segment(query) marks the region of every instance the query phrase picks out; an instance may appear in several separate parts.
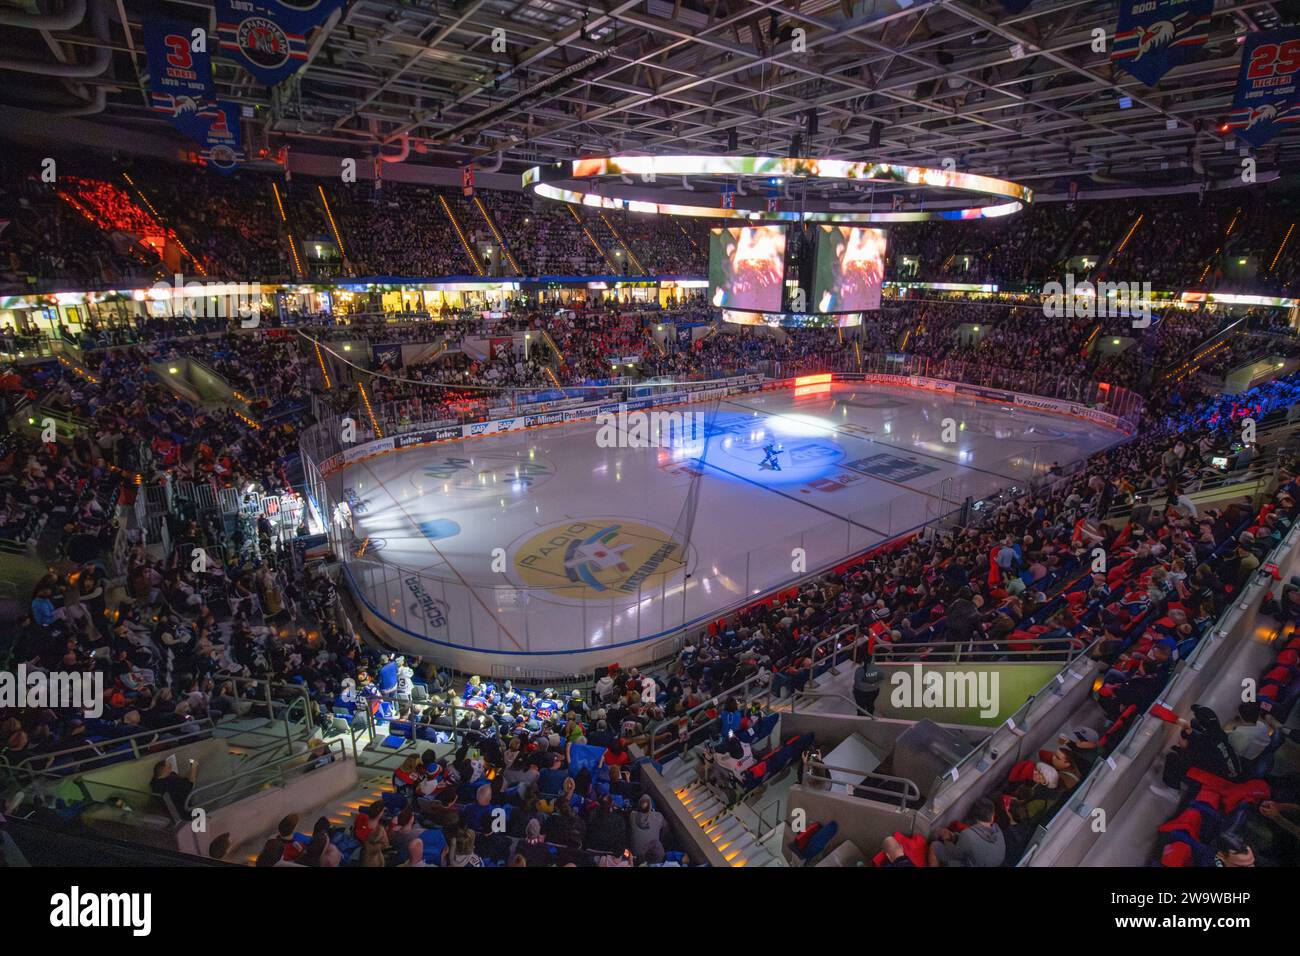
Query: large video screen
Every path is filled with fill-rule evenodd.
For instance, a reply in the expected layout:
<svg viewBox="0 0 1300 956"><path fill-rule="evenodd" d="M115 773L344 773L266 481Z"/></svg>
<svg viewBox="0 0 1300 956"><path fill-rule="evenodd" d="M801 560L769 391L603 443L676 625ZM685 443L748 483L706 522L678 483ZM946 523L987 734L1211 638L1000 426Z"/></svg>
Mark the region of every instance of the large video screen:
<svg viewBox="0 0 1300 956"><path fill-rule="evenodd" d="M879 229L821 224L818 228L818 238L813 286L812 309L818 313L879 310L886 248L886 233Z"/></svg>
<svg viewBox="0 0 1300 956"><path fill-rule="evenodd" d="M777 226L715 228L711 231L709 267L709 301L716 307L758 311L781 311L786 247L785 227Z"/></svg>

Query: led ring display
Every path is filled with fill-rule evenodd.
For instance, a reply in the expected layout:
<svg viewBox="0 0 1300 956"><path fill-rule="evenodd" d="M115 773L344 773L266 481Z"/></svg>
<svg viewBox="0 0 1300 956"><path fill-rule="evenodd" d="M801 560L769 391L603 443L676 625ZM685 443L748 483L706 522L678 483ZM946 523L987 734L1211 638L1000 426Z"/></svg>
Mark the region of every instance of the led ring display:
<svg viewBox="0 0 1300 956"><path fill-rule="evenodd" d="M992 218L1014 214L1033 201L1033 190L1016 182L950 170L893 164L770 157L680 156L622 156L579 159L531 168L523 174L523 187L546 199L601 208L678 216L782 222L799 221L855 223L906 222ZM764 209L735 208L735 193L718 193L718 205L688 205L652 202L607 195L603 183L601 192L584 192L563 188L555 183L611 177L639 177L643 184L658 184L659 178L693 176L752 176L862 182L934 187L1005 198L1006 202L952 209L855 212L832 209L781 208L782 200L764 200Z"/></svg>

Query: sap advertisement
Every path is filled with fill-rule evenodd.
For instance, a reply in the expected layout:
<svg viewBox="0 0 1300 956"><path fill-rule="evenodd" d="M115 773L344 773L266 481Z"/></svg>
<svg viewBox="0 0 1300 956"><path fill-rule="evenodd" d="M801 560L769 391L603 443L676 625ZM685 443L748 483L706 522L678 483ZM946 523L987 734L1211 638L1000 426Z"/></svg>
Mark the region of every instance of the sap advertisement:
<svg viewBox="0 0 1300 956"><path fill-rule="evenodd" d="M716 307L775 312L781 310L786 248L786 231L782 226L761 226L742 228L716 228L711 231L709 269L709 294L712 305Z"/></svg>
<svg viewBox="0 0 1300 956"><path fill-rule="evenodd" d="M886 249L886 235L884 230L843 226L823 225L818 227L815 271L813 285L813 311L821 313L855 312L879 310Z"/></svg>

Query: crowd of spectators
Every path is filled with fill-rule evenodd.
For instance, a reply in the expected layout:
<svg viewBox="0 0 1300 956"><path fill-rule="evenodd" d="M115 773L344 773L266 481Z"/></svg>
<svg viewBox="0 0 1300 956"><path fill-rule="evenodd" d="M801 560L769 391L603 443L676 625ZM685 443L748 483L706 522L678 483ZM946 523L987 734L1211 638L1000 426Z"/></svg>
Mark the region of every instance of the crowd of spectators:
<svg viewBox="0 0 1300 956"><path fill-rule="evenodd" d="M690 645L659 682L688 679L692 666L718 678L703 695L751 675L769 675L774 694L801 689L821 655L836 653L824 640L852 625L869 631L877 643L855 675L855 698L860 707L872 711L880 684L871 682L872 658L888 647L892 660L947 661L962 649L988 658L1071 648L1103 663L1093 716L1065 732L1057 746L1015 765L969 816L924 836L895 834L882 847L878 865L1014 866L1037 826L1050 819L1094 764L1119 742L1125 725L1154 702L1175 668L1247 583L1299 514L1300 479L1289 465L1269 504L1256 511L1240 505L1199 510L1179 491L1237 442L1242 417L1263 416L1300 402L1300 379L1293 377L1216 400L1154 426L1128 443L1093 456L1071 475L1055 466L1030 494L996 503L975 523L929 539L917 538L717 622L698 646ZM1128 524L1102 523L1112 507L1151 487L1160 489L1155 505L1136 510ZM1092 571L1092 555L1098 546L1110 557L1105 573Z"/></svg>
<svg viewBox="0 0 1300 956"><path fill-rule="evenodd" d="M346 824L318 821L310 834L298 831L297 817L284 819L257 856L257 865L381 866L687 866L691 859L676 848L666 821L640 783L640 765L630 749L647 741L668 713L699 703L698 692L679 683L663 688L634 669L605 668L590 702L580 692L526 691L474 677L455 685L445 673L435 672L427 682L416 673L419 662L384 655L373 669L363 668L344 680L333 707L344 715L365 707L378 708L388 718L390 733L401 732L431 744L451 744L440 757L436 746L410 748L378 800L360 809ZM696 725L704 730L711 722L702 718Z"/></svg>
<svg viewBox="0 0 1300 956"><path fill-rule="evenodd" d="M60 192L42 179L43 168L39 158L24 159L10 156L0 166L0 252L0 285L23 294L42 288L104 288L123 281L141 281L150 274L137 254L116 248L106 233L67 202Z"/></svg>
<svg viewBox="0 0 1300 956"><path fill-rule="evenodd" d="M373 190L369 184L358 183L331 189L333 213L344 238L345 248L354 274L359 276L388 275L423 277L472 274L473 268L438 201L436 187L386 183L380 190Z"/></svg>
<svg viewBox="0 0 1300 956"><path fill-rule="evenodd" d="M239 172L226 176L195 175L179 177L167 174L166 167L138 166L130 173L162 217L180 231L187 248L204 262L208 274L232 280L268 282L287 279L293 272L288 247L281 233L274 195L269 181L261 175Z"/></svg>
<svg viewBox="0 0 1300 956"><path fill-rule="evenodd" d="M1297 484L1290 470L1265 510L1196 509L1183 494L1235 440L1242 417L1258 418L1300 403L1300 379L1288 376L1235 396L1208 398L1206 384L1191 375L1167 382L1155 376L1213 333L1220 320L1209 312L1170 313L1145 342L1113 358L1087 346L1108 327L1085 317L1046 322L1037 304L918 300L893 302L856 342L833 329L713 329L685 344L651 330L704 316L690 307L647 318L617 308L522 312L495 319L462 316L436 326L446 349L431 359L367 379L374 405L421 402L411 420L451 418L511 389L542 389L618 377L715 377L756 370L776 377L854 366L861 347L926 359L929 374L1058 394L1087 380L1133 385L1151 400L1146 425L1133 441L1094 456L1069 475L1057 466L1026 495L997 502L971 525L904 543L723 621L661 674L612 671L597 685L595 701L473 682L461 689L435 673L416 699L413 665L367 649L339 614L337 586L259 520L251 531L185 512L168 517L172 541L200 546L217 559L199 571L183 546L157 558L129 519L137 488L160 479L272 495L295 491L297 435L310 407L315 358L291 329L226 335L205 320L141 320L134 329L84 328L85 365L53 361L13 366L2 387L80 422L62 444L7 435L0 447L0 537L32 544L58 526L61 568L41 577L10 643L11 658L39 668L101 669L108 678L104 717L92 723L43 711L4 713L0 744L9 763L52 754L82 741L146 733L184 741L204 722L255 707L256 682L275 680L305 687L325 730L334 709L410 692L390 717L459 745L453 756L419 752L394 776L392 794L342 829L319 823L305 836L290 819L268 843L258 862L382 865L662 865L675 862L661 817L642 793L628 747L711 739L715 726L760 721L729 702L701 707L746 677L759 676L778 693L800 687L818 642L849 624L868 625L883 644L925 657L955 643L989 650L1067 640L1105 662L1097 718L976 806L970 825L937 832L925 862L985 864L1001 839L1003 861L1061 804L1123 718L1153 702L1168 675L1295 520ZM430 212L417 242L395 217L375 216L370 196L335 201L356 264L403 254L431 270L462 252L429 191L409 187ZM158 380L169 362L187 358L207 365L243 393L247 413L195 406ZM1204 371L1211 374L1260 354L1296 353L1275 313L1259 312ZM541 216L496 214L525 231L521 245L537 262L573 270L591 247L565 209L569 240L531 241L527 229L546 230L558 207ZM1028 275L1039 251L1070 235L1071 224L1051 215L1032 240L1005 249ZM381 341L425 341L423 329L392 331L378 320L331 330ZM1100 521L1114 507L1153 487L1160 501L1122 527ZM623 224L631 241L655 248L658 263L685 253L677 238ZM203 248L231 265L275 236L250 227L244 252ZM1100 576L1086 573L1088 554L1100 543L1118 567ZM110 595L105 555L115 549L124 583ZM883 848L886 861L902 866L909 848L896 840ZM183 799L185 787L164 774L159 788ZM210 210L232 230L237 205ZM464 347L471 336L491 343L481 358ZM70 553L73 540L98 556L87 561ZM515 341L521 331L545 333L526 346ZM1176 244L1181 260L1204 250ZM406 208L386 187L382 203ZM1115 263L1147 270L1145 258Z"/></svg>
<svg viewBox="0 0 1300 956"><path fill-rule="evenodd" d="M1300 251L1284 238L1295 217L1295 199L1271 187L1163 196L1034 204L1016 216L976 222L901 224L890 231L890 278L998 283L1005 289L1033 288L1067 274L1152 283L1153 287L1283 291L1300 267ZM179 176L171 167L139 161L124 166L146 199L139 203L114 174L72 159L63 166L76 171L53 186L40 179L40 156L7 159L12 174L0 196L0 220L9 222L0 237L0 276L16 286L67 281L87 289L150 279L161 264L156 253L121 241L128 235L177 235L213 276L267 281L287 279L293 272L287 237L331 239L333 233L314 179L285 180L247 171L228 176ZM637 271L622 242L649 274L699 276L707 272L707 223L661 216L605 213L621 242L601 218L521 193L480 188L476 192L524 275L598 275ZM446 198L472 246L496 242L494 232L458 190L396 182L323 184L348 257L345 264L328 257L303 263L310 276L335 275L345 265L351 274L426 277L475 274L475 268L438 199ZM58 195L80 198L93 215L88 219ZM280 185L280 204L273 198L272 183Z"/></svg>

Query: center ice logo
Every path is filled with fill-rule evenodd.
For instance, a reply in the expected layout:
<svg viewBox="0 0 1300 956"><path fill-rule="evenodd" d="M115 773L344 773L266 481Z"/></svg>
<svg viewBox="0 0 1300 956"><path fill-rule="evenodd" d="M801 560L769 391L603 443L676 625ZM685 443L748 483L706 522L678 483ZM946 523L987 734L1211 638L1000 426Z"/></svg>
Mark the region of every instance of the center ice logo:
<svg viewBox="0 0 1300 956"><path fill-rule="evenodd" d="M609 529L596 544L591 541L575 542L570 546L565 562L565 567L575 581L588 566L598 572L613 568L626 573L630 568L622 556L631 546L627 543L611 546L605 542L617 536L617 529Z"/></svg>
<svg viewBox="0 0 1300 956"><path fill-rule="evenodd" d="M552 590L557 596L596 599L622 595L634 596L646 589L657 588L683 567L684 547L672 534L642 523L626 521L572 521L531 536L515 551L514 569L526 586Z"/></svg>

